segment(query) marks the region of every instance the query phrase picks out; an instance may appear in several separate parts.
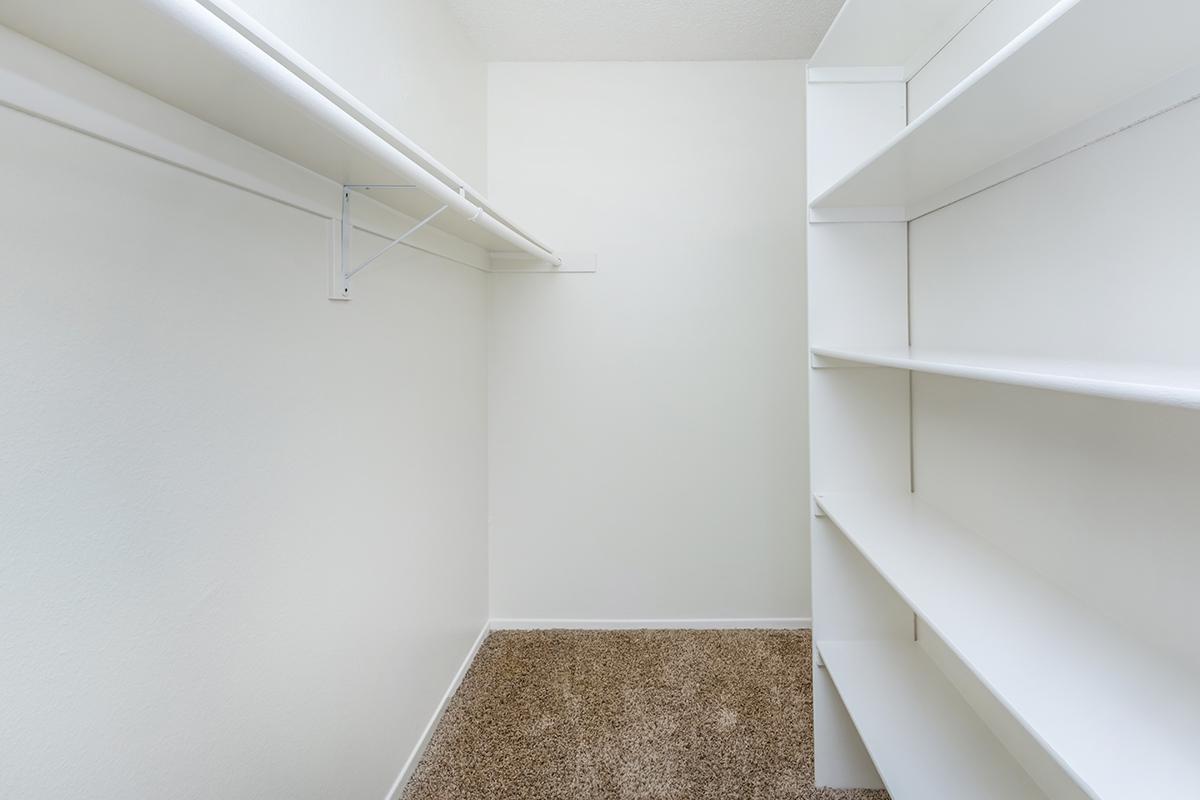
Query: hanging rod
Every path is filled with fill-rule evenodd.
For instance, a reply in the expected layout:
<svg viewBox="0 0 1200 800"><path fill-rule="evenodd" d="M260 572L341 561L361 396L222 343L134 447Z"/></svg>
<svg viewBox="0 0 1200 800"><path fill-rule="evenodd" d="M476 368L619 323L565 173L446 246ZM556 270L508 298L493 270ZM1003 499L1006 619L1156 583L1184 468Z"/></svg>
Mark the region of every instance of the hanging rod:
<svg viewBox="0 0 1200 800"><path fill-rule="evenodd" d="M538 260L557 266L562 264L561 258L508 223L461 181L336 83L228 0L151 0L152 4L195 33L234 62L242 65L344 139L379 161L390 172L397 173L450 210ZM405 152L425 163L424 167Z"/></svg>

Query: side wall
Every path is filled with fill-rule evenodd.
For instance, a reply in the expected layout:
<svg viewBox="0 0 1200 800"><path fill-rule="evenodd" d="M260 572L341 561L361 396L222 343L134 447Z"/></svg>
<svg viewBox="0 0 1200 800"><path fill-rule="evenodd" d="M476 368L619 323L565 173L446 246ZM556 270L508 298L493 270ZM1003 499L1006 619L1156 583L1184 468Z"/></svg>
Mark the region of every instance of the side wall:
<svg viewBox="0 0 1200 800"><path fill-rule="evenodd" d="M487 618L486 275L399 247L356 279L355 301L337 304L326 299L329 221L6 108L0 110L0 172L16 190L0 196L0 237L5 289L0 295L0 709L0 795L7 797L144 797L383 798L390 788ZM458 110L428 105L418 113L426 128L416 137L455 168L462 127ZM382 72L366 85L295 40L294 45L372 103L393 84ZM423 30L388 16L388 52L428 47ZM418 76L432 96L445 73L432 67ZM382 239L360 233L353 243L359 253L380 246ZM354 55L364 76L381 63L361 49ZM470 152L485 152L482 126L471 126ZM457 97L457 71L440 90Z"/></svg>
<svg viewBox="0 0 1200 800"><path fill-rule="evenodd" d="M805 336L804 65L800 62L751 63L658 63L492 64L489 73L489 183L493 197L563 250L597 253L597 275L492 275L489 368L493 617L590 620L801 618L809 611Z"/></svg>

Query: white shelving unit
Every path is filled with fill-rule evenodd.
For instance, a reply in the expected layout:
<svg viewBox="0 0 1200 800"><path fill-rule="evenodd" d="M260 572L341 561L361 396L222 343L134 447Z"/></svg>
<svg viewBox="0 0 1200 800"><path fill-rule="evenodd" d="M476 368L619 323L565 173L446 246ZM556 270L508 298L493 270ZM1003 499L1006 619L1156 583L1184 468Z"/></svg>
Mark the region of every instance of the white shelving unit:
<svg viewBox="0 0 1200 800"><path fill-rule="evenodd" d="M989 0L911 0L901 3L890 0L857 0L844 4L810 62L810 67L883 67L903 70L902 78L906 80L930 57L938 47L988 4Z"/></svg>
<svg viewBox="0 0 1200 800"><path fill-rule="evenodd" d="M371 191L371 198L417 221L429 219L428 225L486 252L502 265L537 265L548 270L563 268L565 259L497 209L493 203L228 0L112 0L102 3L72 0L56 3L14 0L0 7L0 23L85 65L356 192ZM2 76L0 100L32 113L47 114L47 110L24 102L41 104L81 80L60 66L53 70L39 63L33 76L12 69ZM22 91L30 79L47 82L36 92ZM69 109L52 109L64 123L73 124ZM595 271L568 267L562 271Z"/></svg>
<svg viewBox="0 0 1200 800"><path fill-rule="evenodd" d="M1045 796L1022 770L923 651L913 643L876 641L821 641L816 645L869 752L878 764L890 793L895 797L923 797L929 800L1036 800ZM891 745L900 738L912 744L902 751Z"/></svg>
<svg viewBox="0 0 1200 800"><path fill-rule="evenodd" d="M856 348L812 347L813 368L832 368L857 365L884 367L1049 390L1200 410L1200 370L1144 364L1120 364L1031 357L1025 358L914 348Z"/></svg>
<svg viewBox="0 0 1200 800"><path fill-rule="evenodd" d="M1079 236L1111 235L1113 220L1030 234L1048 252L1041 269L1064 268L1064 278L1018 269L997 278L1006 261L993 250L953 272L972 247L1002 247L982 211L1004 215L1003 203L972 203L993 191L1026 198L1056 187L1006 191L1028 173L1052 168L1188 105L1200 96L1200 5L1186 0L1017 2L849 0L808 68L810 402L814 637L820 649L813 678L817 784L836 787L887 787L896 800L993 797L1113 800L1191 796L1200 786L1200 632L1183 610L1197 598L1175 565L1197 551L1184 471L1200 468L1169 448L1172 430L1188 442L1200 402L1200 372L1177 346L1155 348L1174 324L1178 342L1195 336L1187 321L1153 319L1152 305L1124 315L1122 291L1077 293L1074 283L1090 276L1074 259ZM1021 279L1037 282L1022 289L1040 299L1006 321L1001 314L939 313L940 303L989 304L989 286L1003 284L1010 302ZM1127 302L1152 304L1187 288L1182 266L1168 260L1128 266L1147 274L1145 292ZM1161 357L1114 361L1078 330L1104 331L1115 319L1136 342L1121 352L1164 353ZM1123 468L1131 495L1166 504L1146 511L1145 531L1111 511ZM953 87L919 115L908 114L909 84L932 69L930 85ZM1154 217L1153 203L1176 206L1186 189L1171 186L1158 197L1144 189L1124 213ZM1006 46L964 57L986 25L1020 32ZM1004 333L1040 323L1052 343L1025 336L1013 347ZM1057 432L1084 417L1092 439ZM997 384L1054 392L1016 398ZM1072 202L1085 204L1090 185L1062 190ZM1099 164L1062 175L1105 175ZM1118 402L1083 404L1079 394ZM1022 232L1011 223L998 229L1018 238Z"/></svg>
<svg viewBox="0 0 1200 800"><path fill-rule="evenodd" d="M1200 26L1200 5L1169 2L1130 3L1119 0L1060 0L1009 44L982 64L935 104L896 133L834 183L810 200L813 210L860 208L887 209L884 214L907 220L929 209L929 198L940 198L969 178L1076 125L1195 64L1195 29ZM1135 42L1126 35L1131 29L1140 31Z"/></svg>
<svg viewBox="0 0 1200 800"><path fill-rule="evenodd" d="M1071 596L909 494L819 494L816 501L845 536L927 625L946 643L1012 713L1093 797L1166 796L1178 787L1200 783L1200 677L1184 665L1128 635ZM1025 654L1037 654L1035 671ZM836 684L838 664L829 665ZM1140 765L1136 772L1129 769L1129 761Z"/></svg>

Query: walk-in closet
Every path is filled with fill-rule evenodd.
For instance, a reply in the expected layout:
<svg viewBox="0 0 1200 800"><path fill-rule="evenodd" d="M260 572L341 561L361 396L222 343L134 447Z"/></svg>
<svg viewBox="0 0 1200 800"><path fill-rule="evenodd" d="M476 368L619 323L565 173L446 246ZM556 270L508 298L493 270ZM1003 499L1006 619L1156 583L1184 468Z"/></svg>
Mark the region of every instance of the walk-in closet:
<svg viewBox="0 0 1200 800"><path fill-rule="evenodd" d="M0 0L0 798L23 800L1186 800L1200 796L1200 3L1169 0Z"/></svg>

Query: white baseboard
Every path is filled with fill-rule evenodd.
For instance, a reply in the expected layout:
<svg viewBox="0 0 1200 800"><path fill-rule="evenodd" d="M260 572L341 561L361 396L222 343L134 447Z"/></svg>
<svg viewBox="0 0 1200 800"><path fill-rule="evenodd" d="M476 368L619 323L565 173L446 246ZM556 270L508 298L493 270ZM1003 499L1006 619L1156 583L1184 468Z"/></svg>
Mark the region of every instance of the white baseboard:
<svg viewBox="0 0 1200 800"><path fill-rule="evenodd" d="M653 629L682 629L689 630L722 629L807 629L811 627L811 617L791 618L734 618L712 619L532 619L494 618L489 622L492 630L533 630L556 629L608 630Z"/></svg>
<svg viewBox="0 0 1200 800"><path fill-rule="evenodd" d="M473 661L479 649L492 628L489 621L485 624L453 677L449 686L434 711L398 776L383 800L396 800L419 762L447 706L457 690Z"/></svg>

